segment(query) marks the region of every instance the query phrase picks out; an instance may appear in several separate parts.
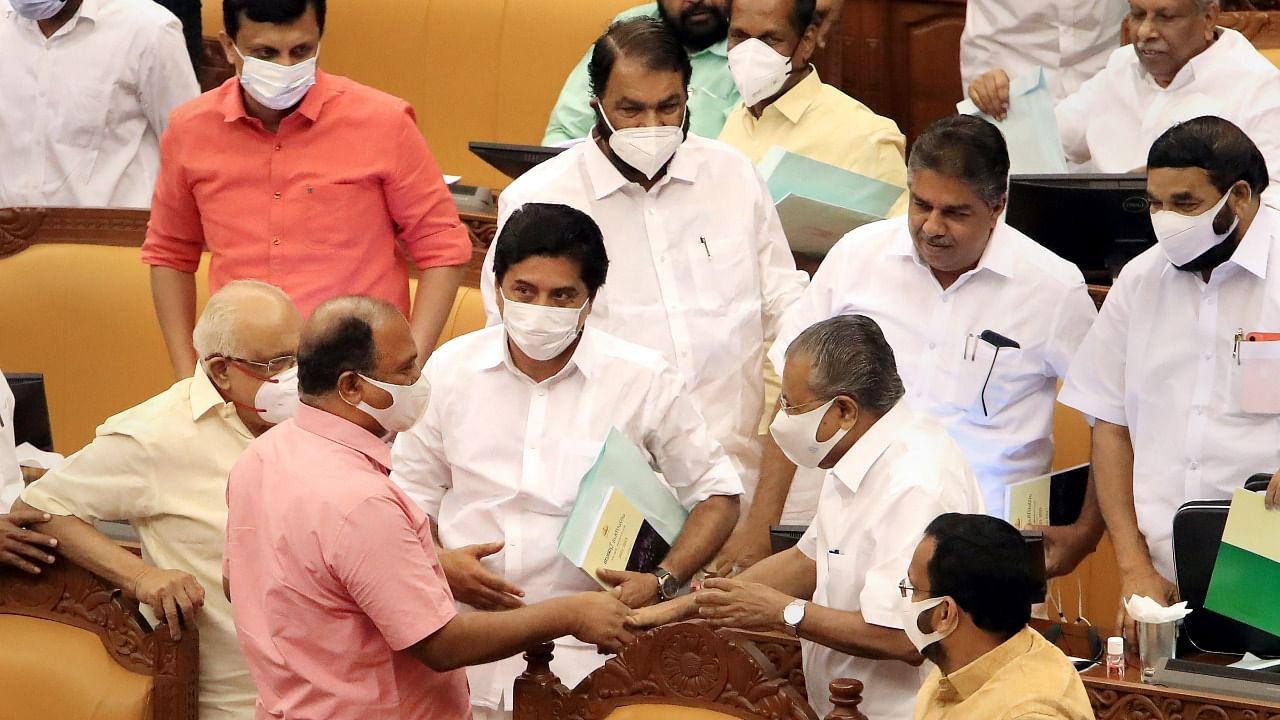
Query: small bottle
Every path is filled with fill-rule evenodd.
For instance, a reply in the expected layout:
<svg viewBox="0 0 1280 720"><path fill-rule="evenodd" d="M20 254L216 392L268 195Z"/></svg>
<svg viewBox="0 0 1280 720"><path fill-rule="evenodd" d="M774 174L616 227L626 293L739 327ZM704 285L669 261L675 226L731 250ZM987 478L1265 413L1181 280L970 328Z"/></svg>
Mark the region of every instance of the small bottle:
<svg viewBox="0 0 1280 720"><path fill-rule="evenodd" d="M1106 677L1109 679L1123 679L1125 670L1124 641L1122 637L1116 636L1108 639L1105 660Z"/></svg>

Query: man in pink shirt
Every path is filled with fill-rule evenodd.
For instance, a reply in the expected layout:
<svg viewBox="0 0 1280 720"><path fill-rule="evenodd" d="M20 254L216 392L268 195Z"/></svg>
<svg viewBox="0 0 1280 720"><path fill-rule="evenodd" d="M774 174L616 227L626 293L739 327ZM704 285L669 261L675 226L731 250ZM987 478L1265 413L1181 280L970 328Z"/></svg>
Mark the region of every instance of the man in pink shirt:
<svg viewBox="0 0 1280 720"><path fill-rule="evenodd" d="M189 343L195 315L195 274L206 246L210 253L209 275L210 293L233 279L256 278L283 288L305 317L320 303L335 296L359 294L390 302L412 320L413 336L425 362L452 307L464 264L472 257L472 246L438 167L415 123L413 109L403 100L316 69L325 17L325 0L224 0L223 50L239 76L175 110L160 144L160 166L142 258L150 266L153 297L173 368L179 377L191 376L196 359ZM406 260L423 270L411 315Z"/></svg>
<svg viewBox="0 0 1280 720"><path fill-rule="evenodd" d="M544 641L568 634L613 651L633 639L623 626L631 611L611 593L589 591L505 612L459 614L436 554L430 520L389 478L390 452L382 437L410 428L425 410L430 388L420 374L410 327L393 305L365 297L342 297L320 305L303 330L298 359L302 403L295 416L255 440L231 471L227 489L228 517L223 576L243 653L259 691L257 718L451 720L472 717L464 666L506 658Z"/></svg>

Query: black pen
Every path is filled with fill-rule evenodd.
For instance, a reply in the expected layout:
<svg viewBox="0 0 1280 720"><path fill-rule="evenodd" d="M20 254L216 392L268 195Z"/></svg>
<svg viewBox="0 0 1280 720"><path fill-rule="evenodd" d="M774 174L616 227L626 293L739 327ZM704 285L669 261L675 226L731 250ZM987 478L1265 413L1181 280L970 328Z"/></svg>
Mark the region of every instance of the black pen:
<svg viewBox="0 0 1280 720"><path fill-rule="evenodd" d="M712 257L711 256L709 251L709 247L705 238L700 236L699 241L703 246L708 258Z"/></svg>

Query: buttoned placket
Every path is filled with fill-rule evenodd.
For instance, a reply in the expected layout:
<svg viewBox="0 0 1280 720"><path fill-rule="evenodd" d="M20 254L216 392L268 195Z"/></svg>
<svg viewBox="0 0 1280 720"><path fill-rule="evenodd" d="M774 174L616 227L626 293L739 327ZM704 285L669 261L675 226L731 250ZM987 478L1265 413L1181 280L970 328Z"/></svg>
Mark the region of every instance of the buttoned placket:
<svg viewBox="0 0 1280 720"><path fill-rule="evenodd" d="M35 79L36 93L36 105L32 127L32 146L34 157L27 180L27 193L31 199L45 196L44 190L48 180L43 172L48 169L47 155L48 139L53 134L49 124L53 114L50 110L49 86L58 81L56 74L56 57L60 50L60 39L72 31L81 18L75 17L49 37L44 37L37 23L32 23L30 28L41 45Z"/></svg>
<svg viewBox="0 0 1280 720"><path fill-rule="evenodd" d="M913 400L922 408L925 402L924 398L938 397L936 385L952 374L942 372L943 368L954 368L963 350L958 350L955 338L960 335L953 326L952 319L955 293L968 277L961 277L950 287L943 291L931 274L931 278L938 292L926 324L924 354L918 381L912 393ZM948 352L957 354L955 358L943 357Z"/></svg>
<svg viewBox="0 0 1280 720"><path fill-rule="evenodd" d="M1210 282L1206 284L1197 277L1196 282L1202 284L1197 322L1196 345L1200 350L1191 400L1192 411L1187 418L1187 430L1183 445L1184 449L1184 497L1202 497L1203 468L1201 461L1209 418L1208 410L1217 378L1218 357L1224 341L1219 336L1219 318L1218 297L1224 274L1229 274L1229 269L1223 266L1211 276Z"/></svg>
<svg viewBox="0 0 1280 720"><path fill-rule="evenodd" d="M547 420L549 400L546 384L534 384L528 380L529 408L523 433L524 443L521 470L518 480L517 493L536 493L535 489L545 487L544 466L543 458L546 451L544 434L548 429ZM523 533L522 512L508 504L503 509L503 530L507 539L504 554L504 566L507 577L516 578L524 576L523 550L524 542Z"/></svg>
<svg viewBox="0 0 1280 720"><path fill-rule="evenodd" d="M268 278L277 279L282 273L288 249L283 245L285 205L288 200L284 196L288 178L282 137L285 133L285 125L292 118L285 118L274 135L260 127L254 129L267 134L268 149L269 182L268 191L272 193L272 201L268 221L268 230L271 238L268 250Z"/></svg>
<svg viewBox="0 0 1280 720"><path fill-rule="evenodd" d="M670 177L663 177L656 186L640 198L644 230L658 282L661 300L665 308L674 347L676 351L676 363L683 377L695 377L695 369L693 360L691 332L685 319L686 304L682 301L681 289L674 273L672 255L679 255L678 249L673 247L663 230L662 215L659 209L659 196Z"/></svg>

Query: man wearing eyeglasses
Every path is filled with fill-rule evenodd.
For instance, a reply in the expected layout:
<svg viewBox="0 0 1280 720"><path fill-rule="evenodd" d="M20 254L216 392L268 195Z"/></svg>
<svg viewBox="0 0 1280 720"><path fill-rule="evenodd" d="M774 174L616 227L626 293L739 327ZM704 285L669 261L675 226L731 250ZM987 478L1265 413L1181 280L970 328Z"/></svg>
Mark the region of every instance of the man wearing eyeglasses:
<svg viewBox="0 0 1280 720"><path fill-rule="evenodd" d="M30 526L56 539L59 554L97 574L151 608L155 617L164 619L175 637L194 622L200 633L199 715L206 720L250 720L257 696L236 639L229 602L219 590L227 511L225 496L229 471L253 438L290 416L297 404L296 353L303 319L282 290L258 281L231 282L211 297L192 334L200 360L192 377L180 381L162 393L105 421L88 446L24 490L14 510L49 513L51 520ZM144 561L93 528L94 520L130 521L142 539Z"/></svg>
<svg viewBox="0 0 1280 720"><path fill-rule="evenodd" d="M855 677L866 684L861 711L875 720L908 720L927 669L906 632L898 584L926 527L939 515L951 512L978 513L983 511L982 493L964 456L941 423L910 408L891 348L876 322L864 315L840 315L808 327L787 348L781 400L782 408L769 429L775 441L795 464L829 470L822 488L816 518L796 547L762 560L734 579L710 579L693 595L637 611L633 621L644 628L695 614L717 627L787 632L800 638L809 698L819 718L831 711L828 684L836 678Z"/></svg>

